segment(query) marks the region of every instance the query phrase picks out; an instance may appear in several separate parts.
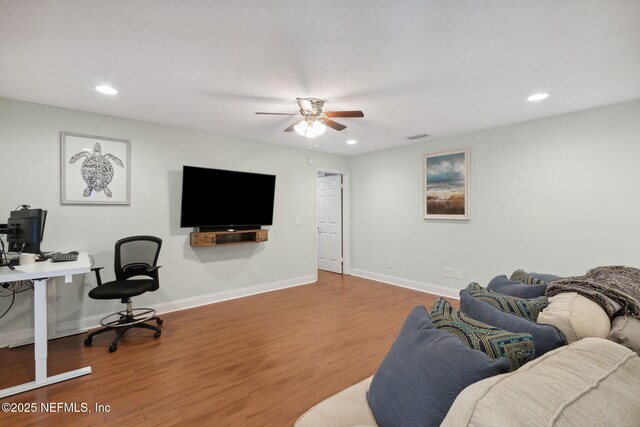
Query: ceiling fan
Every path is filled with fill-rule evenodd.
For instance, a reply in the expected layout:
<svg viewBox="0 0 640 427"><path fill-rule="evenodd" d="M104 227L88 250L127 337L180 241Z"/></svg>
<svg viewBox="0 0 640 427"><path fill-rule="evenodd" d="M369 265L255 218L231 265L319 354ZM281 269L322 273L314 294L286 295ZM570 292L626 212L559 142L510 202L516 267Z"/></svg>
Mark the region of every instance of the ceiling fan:
<svg viewBox="0 0 640 427"><path fill-rule="evenodd" d="M258 112L254 114L269 115L282 115L301 116L301 118L283 131L290 132L294 130L299 134L310 138L314 138L324 133L327 126L339 131L341 131L347 127L329 118L331 117L356 118L364 117L363 111L341 111L323 112L322 109L324 104L323 100L315 98L296 98L299 106L299 114L295 113L280 113Z"/></svg>

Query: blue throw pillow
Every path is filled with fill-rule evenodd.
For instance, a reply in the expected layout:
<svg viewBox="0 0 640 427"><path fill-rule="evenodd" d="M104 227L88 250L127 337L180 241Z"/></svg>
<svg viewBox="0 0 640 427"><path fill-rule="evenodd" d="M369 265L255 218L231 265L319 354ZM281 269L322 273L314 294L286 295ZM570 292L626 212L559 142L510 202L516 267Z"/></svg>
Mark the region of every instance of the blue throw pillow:
<svg viewBox="0 0 640 427"><path fill-rule="evenodd" d="M462 313L452 307L450 303L443 298L438 298L430 314L432 322L437 329L447 331L460 339L471 349L482 351L493 358L506 357L511 363L512 370L515 370L535 357L535 351L533 337L527 333L518 333L510 331L485 323Z"/></svg>
<svg viewBox="0 0 640 427"><path fill-rule="evenodd" d="M533 337L535 348L535 356L538 357L547 352L566 344L565 336L554 326L543 324L539 324L527 318L521 317L510 312L505 312L486 302L473 298L468 291L462 290L460 293L460 311L469 316L477 320L512 332L527 333Z"/></svg>
<svg viewBox="0 0 640 427"><path fill-rule="evenodd" d="M519 281L525 284L531 285L542 284L546 285L550 282L562 278L556 275L550 274L536 273L534 272L528 273L521 269L518 269L512 273L510 279L513 280Z"/></svg>
<svg viewBox="0 0 640 427"><path fill-rule="evenodd" d="M368 403L379 426L410 426L414 427L439 426L445 417L455 399L461 391L469 385L486 378L507 372L510 368L509 360L503 358L491 359L485 353L471 349L450 333L435 329L429 315L422 305L414 308L403 324L398 336L377 371L371 383L367 396Z"/></svg>
<svg viewBox="0 0 640 427"><path fill-rule="evenodd" d="M546 284L534 284L528 285L516 280L510 280L504 275L493 278L488 284L486 289L503 294L523 298L536 298L545 294Z"/></svg>
<svg viewBox="0 0 640 427"><path fill-rule="evenodd" d="M505 295L485 289L476 282L471 282L466 289L473 297L481 300L493 305L501 310L511 312L520 316L536 321L539 314L542 310L548 306L549 302L547 297L543 296L527 299Z"/></svg>

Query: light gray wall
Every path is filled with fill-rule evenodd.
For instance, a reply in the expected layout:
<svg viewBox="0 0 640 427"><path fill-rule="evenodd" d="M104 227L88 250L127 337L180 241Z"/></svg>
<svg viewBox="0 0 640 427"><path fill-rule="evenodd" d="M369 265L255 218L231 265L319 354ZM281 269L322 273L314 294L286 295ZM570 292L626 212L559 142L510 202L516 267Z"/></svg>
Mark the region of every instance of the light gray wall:
<svg viewBox="0 0 640 427"><path fill-rule="evenodd" d="M308 166L309 151L236 139L212 134L4 99L0 98L0 219L21 203L49 210L43 246L44 250L87 250L94 256L97 265L105 266L105 280L113 279L113 244L120 237L138 234L155 234L164 240L161 256L161 289L136 298L135 305L151 305L267 284L282 285L315 276L315 184L317 168L346 169L348 162L345 157L312 153L316 164ZM273 174L277 175L274 225L270 228L269 241L262 244L204 248L191 248L188 237L189 229L179 228L182 169L183 164ZM60 205L59 135L61 131L130 139L132 168L132 202L130 206ZM89 274L84 281L77 279L75 285L56 284L55 293L55 314L57 322L68 322L121 309L120 302L90 300L87 294L96 281ZM18 295L15 306L7 316L0 320L0 334L32 327L31 291ZM202 198L215 197L215 188L203 189ZM9 299L1 298L0 313L8 306ZM253 266L259 267L260 275L253 275ZM301 225L295 225L295 216L301 217Z"/></svg>
<svg viewBox="0 0 640 427"><path fill-rule="evenodd" d="M458 290L473 280L484 284L497 274L509 274L516 268L567 275L582 274L591 267L608 264L640 265L640 198L637 193L640 182L640 100L495 129L358 156L350 160L352 200L352 265L355 273L428 289L436 285ZM471 148L471 221L424 220L422 210L422 153L464 148ZM443 267L460 268L464 274L462 280L444 279ZM393 268L386 268L387 259L393 259Z"/></svg>
<svg viewBox="0 0 640 427"><path fill-rule="evenodd" d="M520 268L562 274L580 274L590 267L605 264L639 265L640 227L636 222L640 206L636 186L640 181L640 100L471 134L440 141L432 141L350 158L313 153L316 164L307 166L309 152L176 128L9 100L0 98L0 215L23 203L50 210L43 248L49 250L88 250L106 270L106 279L112 278L113 243L122 236L146 233L164 238L160 291L136 298L137 305L153 305L262 286L291 283L315 275L315 181L317 169L351 170L352 265L354 272L430 290L439 285L454 293L471 281L487 282L491 277ZM188 243L188 230L178 228L181 185L181 166L185 164L277 174L275 221L266 244L192 249ZM59 202L59 134L60 130L132 139L132 206L62 206ZM471 221L425 221L422 217L422 153L471 147ZM85 296L95 281L90 276L71 285L57 284L55 291L55 322L69 323L119 309L119 302L94 301ZM31 292L17 296L15 307L0 322L0 334L31 328ZM463 280L443 279L443 266L462 269ZM255 265L262 271L257 277L251 272ZM0 299L0 313L9 301ZM295 216L300 216L303 224L295 226ZM386 268L387 259L393 259L393 268Z"/></svg>

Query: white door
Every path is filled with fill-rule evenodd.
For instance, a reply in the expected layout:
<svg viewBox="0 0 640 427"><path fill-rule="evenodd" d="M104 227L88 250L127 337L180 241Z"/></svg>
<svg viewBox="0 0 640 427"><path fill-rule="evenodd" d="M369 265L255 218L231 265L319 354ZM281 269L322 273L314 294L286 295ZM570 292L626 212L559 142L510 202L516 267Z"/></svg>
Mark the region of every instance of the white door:
<svg viewBox="0 0 640 427"><path fill-rule="evenodd" d="M342 175L331 175L317 178L317 186L318 250L318 268L337 273L342 273Z"/></svg>

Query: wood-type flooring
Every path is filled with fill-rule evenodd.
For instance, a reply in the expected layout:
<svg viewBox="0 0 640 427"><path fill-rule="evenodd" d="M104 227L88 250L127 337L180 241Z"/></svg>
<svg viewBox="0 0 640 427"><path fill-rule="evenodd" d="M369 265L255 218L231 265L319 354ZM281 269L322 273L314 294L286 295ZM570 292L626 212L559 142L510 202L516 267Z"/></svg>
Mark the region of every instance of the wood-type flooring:
<svg viewBox="0 0 640 427"><path fill-rule="evenodd" d="M314 405L341 390L373 374L392 343L403 321L413 307L421 304L430 309L437 296L352 276L346 276L320 271L317 283L256 295L162 315L164 321L162 337L154 341L152 331L133 329L121 341L115 354L108 351L112 333L95 336L92 347L84 347L85 333L49 341L48 368L50 375L91 365L92 374L6 398L0 403L16 403L14 409L37 406L36 412L24 413L0 412L0 426L54 425L75 426L116 425L156 426L185 425L218 426L292 426L296 419ZM0 389L33 380L33 344L21 347L0 349ZM96 411L96 405L102 405L103 412Z"/></svg>

